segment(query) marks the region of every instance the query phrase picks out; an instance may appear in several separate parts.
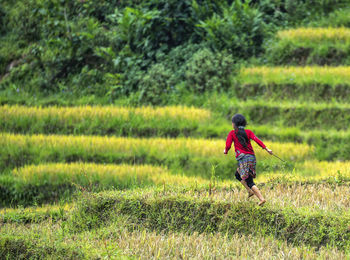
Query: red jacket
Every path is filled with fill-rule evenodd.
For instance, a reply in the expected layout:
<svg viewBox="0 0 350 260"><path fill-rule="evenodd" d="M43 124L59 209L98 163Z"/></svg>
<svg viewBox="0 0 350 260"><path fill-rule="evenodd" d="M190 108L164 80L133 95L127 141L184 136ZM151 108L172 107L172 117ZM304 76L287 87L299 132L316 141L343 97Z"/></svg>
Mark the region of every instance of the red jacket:
<svg viewBox="0 0 350 260"><path fill-rule="evenodd" d="M230 131L227 138L226 143L226 147L224 153L227 154L231 147L232 143L233 142L234 142L236 158L242 153L246 154L250 154L254 155L254 151L250 141L250 139L254 140L254 141L265 150L266 146L261 140L256 137L252 131L247 129L245 131L247 135L248 139L247 147L246 148L241 144L236 136L235 131L235 130Z"/></svg>

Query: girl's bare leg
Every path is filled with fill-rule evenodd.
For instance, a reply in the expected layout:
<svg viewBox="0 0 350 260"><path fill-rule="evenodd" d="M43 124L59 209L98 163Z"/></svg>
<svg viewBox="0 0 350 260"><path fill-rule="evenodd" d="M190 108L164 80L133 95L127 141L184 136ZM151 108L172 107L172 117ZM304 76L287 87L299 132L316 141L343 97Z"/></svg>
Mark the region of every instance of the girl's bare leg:
<svg viewBox="0 0 350 260"><path fill-rule="evenodd" d="M258 205L260 206L264 204L266 201L262 195L260 191L256 185L254 185L251 190L253 191L255 195L259 198L260 201Z"/></svg>
<svg viewBox="0 0 350 260"><path fill-rule="evenodd" d="M241 180L241 182L246 189L247 189L248 193L249 193L248 198L254 195L255 193L250 189L245 180Z"/></svg>

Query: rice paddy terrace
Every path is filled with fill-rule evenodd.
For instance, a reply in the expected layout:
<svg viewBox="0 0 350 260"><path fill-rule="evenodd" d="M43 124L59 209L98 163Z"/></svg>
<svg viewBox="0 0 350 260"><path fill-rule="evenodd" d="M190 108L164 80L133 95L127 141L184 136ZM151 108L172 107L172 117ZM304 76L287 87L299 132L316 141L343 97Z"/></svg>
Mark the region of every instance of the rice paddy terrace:
<svg viewBox="0 0 350 260"><path fill-rule="evenodd" d="M350 74L349 59L350 30L345 28L301 28L277 32L276 43L268 50L274 54L276 67L243 67L238 76L238 83L233 86L238 96L246 96L240 101L229 101L220 108L214 110L192 107L115 107L111 106L49 107L30 107L15 105L0 106L0 258L72 258L77 259L170 258L191 259L195 258L304 259L350 259L350 132L348 128L350 116ZM275 153L287 162L282 163L255 145L258 175L256 182L268 201L264 207L258 207L256 198L247 199L246 191L234 180L235 161L232 152L227 157L222 154L226 136L231 127L229 117L238 111L246 115L252 129Z"/></svg>

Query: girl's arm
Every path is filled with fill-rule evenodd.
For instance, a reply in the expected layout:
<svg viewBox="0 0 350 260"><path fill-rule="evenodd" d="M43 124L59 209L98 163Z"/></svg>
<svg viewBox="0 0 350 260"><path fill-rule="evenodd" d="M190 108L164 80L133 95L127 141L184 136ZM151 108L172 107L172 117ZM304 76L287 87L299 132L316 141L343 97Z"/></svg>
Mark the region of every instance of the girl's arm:
<svg viewBox="0 0 350 260"><path fill-rule="evenodd" d="M273 151L268 148L266 146L260 139L256 137L254 133L251 130L250 133L250 138L255 141L258 145L264 149L270 154L272 155L273 153L271 152Z"/></svg>
<svg viewBox="0 0 350 260"><path fill-rule="evenodd" d="M227 154L231 147L232 146L233 138L231 132L232 134L232 130L228 135L227 137L225 151L224 149L224 154Z"/></svg>
<svg viewBox="0 0 350 260"><path fill-rule="evenodd" d="M258 145L264 149L266 149L266 146L259 138L258 139L252 131L250 131L250 139L254 140Z"/></svg>

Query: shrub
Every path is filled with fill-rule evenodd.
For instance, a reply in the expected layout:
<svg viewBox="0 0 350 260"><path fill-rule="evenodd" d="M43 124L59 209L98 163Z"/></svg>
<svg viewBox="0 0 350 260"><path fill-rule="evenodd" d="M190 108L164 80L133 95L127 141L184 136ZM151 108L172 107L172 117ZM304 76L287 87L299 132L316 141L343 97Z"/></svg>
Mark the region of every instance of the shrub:
<svg viewBox="0 0 350 260"><path fill-rule="evenodd" d="M141 103L145 103L158 104L165 103L164 100L166 100L166 95L169 95L170 89L174 86L169 86L168 83L172 73L171 71L165 68L163 64L154 64L147 72L147 73L140 82L140 95L139 99Z"/></svg>
<svg viewBox="0 0 350 260"><path fill-rule="evenodd" d="M318 26L327 27L350 27L350 9L348 8L343 8L345 9L340 9L336 10L328 15L327 17L324 17L320 20L311 23L310 25L314 27Z"/></svg>
<svg viewBox="0 0 350 260"><path fill-rule="evenodd" d="M234 62L232 56L224 53L214 53L207 49L202 49L194 54L192 58L186 63L186 70L185 74L186 84L188 88L192 90L196 93L201 93L207 91L222 91L226 90L231 86L232 82L232 76L234 73Z"/></svg>
<svg viewBox="0 0 350 260"><path fill-rule="evenodd" d="M200 22L198 26L203 29L203 38L211 47L217 51L227 50L230 53L235 57L244 58L259 54L262 50L261 46L265 36L265 30L262 15L258 9L250 6L250 1L234 0L229 7L222 6L223 10L221 15L216 13L210 18Z"/></svg>

